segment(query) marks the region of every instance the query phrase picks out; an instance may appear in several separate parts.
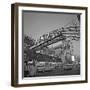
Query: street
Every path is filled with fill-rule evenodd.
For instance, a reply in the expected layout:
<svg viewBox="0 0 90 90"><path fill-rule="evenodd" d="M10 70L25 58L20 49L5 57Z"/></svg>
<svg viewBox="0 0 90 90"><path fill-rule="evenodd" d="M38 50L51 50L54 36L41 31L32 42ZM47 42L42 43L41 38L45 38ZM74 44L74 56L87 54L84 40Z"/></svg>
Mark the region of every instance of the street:
<svg viewBox="0 0 90 90"><path fill-rule="evenodd" d="M54 69L49 71L39 72L37 72L35 76L37 77L42 76L59 76L64 75L62 76L67 75L80 75L80 69L78 68L79 69L74 68L69 70L66 70L62 69L62 71L59 67L58 69Z"/></svg>

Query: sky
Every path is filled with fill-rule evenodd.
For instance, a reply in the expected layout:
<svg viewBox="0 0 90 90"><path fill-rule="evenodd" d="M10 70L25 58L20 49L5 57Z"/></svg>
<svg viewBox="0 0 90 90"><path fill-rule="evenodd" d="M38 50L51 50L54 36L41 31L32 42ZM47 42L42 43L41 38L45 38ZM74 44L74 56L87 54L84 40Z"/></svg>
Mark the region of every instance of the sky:
<svg viewBox="0 0 90 90"><path fill-rule="evenodd" d="M40 12L35 12L27 11L23 11L23 26L24 34L25 34L32 37L32 38L37 39L42 35L49 32L59 28L62 27L63 27L69 23L69 25L70 25L73 23L71 22L77 19L77 15L75 14L60 13L54 13Z"/></svg>

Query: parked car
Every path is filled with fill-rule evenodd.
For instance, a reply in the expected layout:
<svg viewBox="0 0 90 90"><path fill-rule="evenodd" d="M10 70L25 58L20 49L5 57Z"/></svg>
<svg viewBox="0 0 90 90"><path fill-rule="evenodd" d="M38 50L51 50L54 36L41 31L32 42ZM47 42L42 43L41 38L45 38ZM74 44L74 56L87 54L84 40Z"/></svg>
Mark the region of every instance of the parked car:
<svg viewBox="0 0 90 90"><path fill-rule="evenodd" d="M64 64L63 67L64 70L72 70L73 66L73 64Z"/></svg>
<svg viewBox="0 0 90 90"><path fill-rule="evenodd" d="M54 69L55 67L56 66L50 63L46 63L44 64L38 64L37 67L37 71L40 72L50 71Z"/></svg>
<svg viewBox="0 0 90 90"><path fill-rule="evenodd" d="M37 66L37 71L40 72L44 72L45 70L45 66L41 65L43 66Z"/></svg>

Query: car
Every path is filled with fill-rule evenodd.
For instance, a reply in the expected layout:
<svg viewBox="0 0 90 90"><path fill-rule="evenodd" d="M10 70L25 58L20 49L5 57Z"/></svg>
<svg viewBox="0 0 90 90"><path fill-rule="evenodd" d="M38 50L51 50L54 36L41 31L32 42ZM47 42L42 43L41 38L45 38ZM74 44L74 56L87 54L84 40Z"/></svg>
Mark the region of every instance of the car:
<svg viewBox="0 0 90 90"><path fill-rule="evenodd" d="M54 69L54 67L52 66L46 66L45 69L45 71L50 71Z"/></svg>
<svg viewBox="0 0 90 90"><path fill-rule="evenodd" d="M72 70L73 66L73 64L64 64L63 67L64 70Z"/></svg>
<svg viewBox="0 0 90 90"><path fill-rule="evenodd" d="M45 70L45 66L38 66L37 69L38 72L44 72Z"/></svg>
<svg viewBox="0 0 90 90"><path fill-rule="evenodd" d="M53 70L55 67L55 65L51 64L39 64L37 67L37 71L40 72L44 72Z"/></svg>

